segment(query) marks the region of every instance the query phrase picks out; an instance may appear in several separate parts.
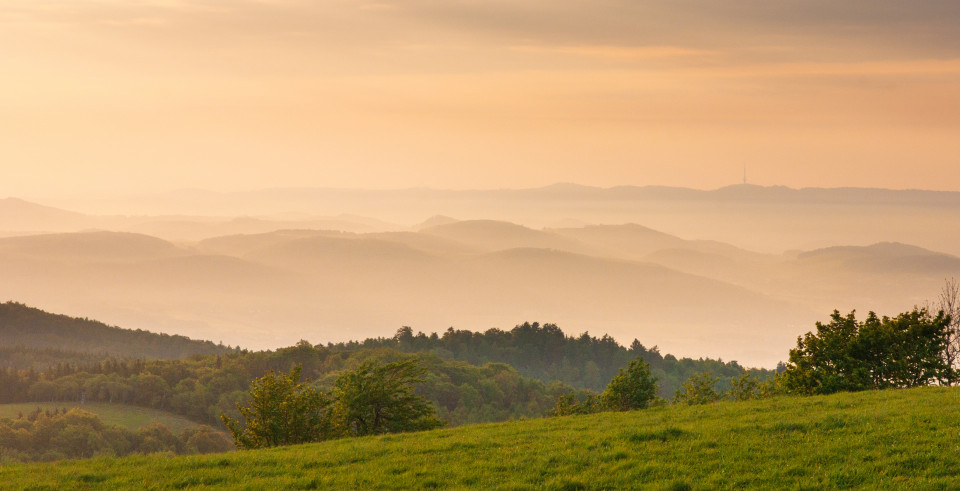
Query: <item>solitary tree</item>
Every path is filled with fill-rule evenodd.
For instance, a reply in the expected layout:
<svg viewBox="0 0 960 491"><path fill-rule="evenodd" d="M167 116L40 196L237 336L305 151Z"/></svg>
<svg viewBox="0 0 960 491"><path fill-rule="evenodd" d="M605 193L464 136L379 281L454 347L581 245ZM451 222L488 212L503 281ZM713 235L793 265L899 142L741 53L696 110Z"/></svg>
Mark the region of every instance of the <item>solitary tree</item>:
<svg viewBox="0 0 960 491"><path fill-rule="evenodd" d="M304 443L324 440L332 437L331 415L331 405L328 397L300 381L302 366L297 365L287 374L268 372L265 376L254 381L251 386L249 407L237 404L238 410L245 421L244 425L226 415L221 415L221 419L232 434L238 448L247 449Z"/></svg>
<svg viewBox="0 0 960 491"><path fill-rule="evenodd" d="M604 405L614 411L624 411L647 408L656 396L657 390L657 378L651 375L650 367L642 358L638 357L630 362L626 370L621 368L617 376L613 378L601 395Z"/></svg>
<svg viewBox="0 0 960 491"><path fill-rule="evenodd" d="M425 371L414 357L404 360L387 364L371 361L366 362L356 369L339 377L335 384L334 394L336 402L334 412L337 423L341 432L354 436L433 429L442 426L443 422L437 417L435 408L422 397L414 393L414 384L422 382Z"/></svg>
<svg viewBox="0 0 960 491"><path fill-rule="evenodd" d="M960 283L954 278L946 280L938 299L938 309L944 313L949 319L946 348L944 352L944 358L951 370L949 384L957 384L960 380Z"/></svg>

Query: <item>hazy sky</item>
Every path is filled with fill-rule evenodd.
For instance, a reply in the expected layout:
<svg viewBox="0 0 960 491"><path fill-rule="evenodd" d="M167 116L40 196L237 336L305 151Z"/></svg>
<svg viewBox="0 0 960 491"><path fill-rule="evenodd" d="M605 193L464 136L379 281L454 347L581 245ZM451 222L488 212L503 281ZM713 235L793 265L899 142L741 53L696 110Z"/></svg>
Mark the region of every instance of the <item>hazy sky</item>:
<svg viewBox="0 0 960 491"><path fill-rule="evenodd" d="M0 0L0 195L47 196L91 191L146 192L191 187L226 190L281 186L493 188L538 186L561 181L603 186L656 184L714 188L738 181L745 163L753 183L794 186L866 186L960 190L960 2L925 0L713 0L400 0Z"/></svg>

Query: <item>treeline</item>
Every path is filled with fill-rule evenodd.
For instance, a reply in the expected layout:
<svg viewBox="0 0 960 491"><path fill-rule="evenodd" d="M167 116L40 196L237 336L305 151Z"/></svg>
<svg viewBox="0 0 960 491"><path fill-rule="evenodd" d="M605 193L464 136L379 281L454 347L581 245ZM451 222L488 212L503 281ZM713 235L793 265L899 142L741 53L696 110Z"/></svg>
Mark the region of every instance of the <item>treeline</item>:
<svg viewBox="0 0 960 491"><path fill-rule="evenodd" d="M79 409L44 411L38 410L15 419L0 419L0 463L15 462L47 461L105 456L113 457L139 453L171 452L177 454L188 454L222 452L232 450L235 446L223 433L208 426L185 428L178 436L162 424L152 424L135 431L103 423L97 415Z"/></svg>
<svg viewBox="0 0 960 491"><path fill-rule="evenodd" d="M121 358L174 359L184 358L196 354L223 354L234 350L229 347L216 344L210 341L193 340L184 336L153 333L148 331L125 329L107 325L99 321L53 314L15 302L0 303L0 347L48 348L108 355Z"/></svg>
<svg viewBox="0 0 960 491"><path fill-rule="evenodd" d="M648 364L659 383L658 396L670 399L686 380L697 373L708 372L719 378L718 385L722 390L728 390L732 379L746 372L763 379L771 378L776 371L761 369L746 369L734 361L728 362L710 359L677 358L671 354L662 355L656 346L648 348L635 339L628 348L606 335L598 338L585 333L575 336L567 336L557 325L526 322L508 331L495 328L480 332L450 328L442 334L413 333L411 327L401 327L393 338L371 338L361 341L326 345L331 349L348 350L376 347L386 347L409 353L430 351L441 357L462 361L477 365L493 362L507 364L516 368L521 375L549 382L558 381L571 386L599 392L632 360L639 356Z"/></svg>
<svg viewBox="0 0 960 491"><path fill-rule="evenodd" d="M285 372L301 364L304 376L314 379L313 385L324 391L330 390L339 374L356 368L366 361L394 362L412 355L389 349L343 350L311 345L304 341L295 346L272 351L227 353L222 355L197 355L185 360L112 360L86 365L59 364L44 371L0 369L0 403L80 401L130 404L168 411L196 421L219 426L221 413L237 418L236 403L246 403L251 382L270 371ZM477 367L463 362L444 360L433 354L423 353L415 355L427 372L415 391L437 406L438 416L451 425L540 417L552 408L558 396L576 391L560 382L549 384L522 376L509 365L492 363Z"/></svg>
<svg viewBox="0 0 960 491"><path fill-rule="evenodd" d="M29 348L22 346L15 347L0 347L0 368L31 369L42 371L58 365L82 365L89 366L117 358L101 353L88 353L52 348Z"/></svg>
<svg viewBox="0 0 960 491"><path fill-rule="evenodd" d="M951 351L958 336L957 310L940 310L935 314L925 308L916 307L895 317L879 316L870 311L864 321L858 321L853 311L844 316L835 309L829 323L816 322L816 329L798 337L796 348L790 350L789 362L774 377L763 379L747 372L733 379L728 389L718 388L719 379L708 372L695 373L674 393L673 404L707 404L725 400L740 401L775 396L791 395L800 396L830 394L837 392L894 389L935 385L948 386L960 383L960 372L955 365L956 359ZM648 365L639 358L630 363L628 370L615 377L602 394L568 395L559 398L552 415L587 414L614 410L641 409L651 405L665 405L668 401L654 396L649 387L656 387L657 379L651 375ZM634 404L612 404L611 400L622 400L625 393L641 402Z"/></svg>
<svg viewBox="0 0 960 491"><path fill-rule="evenodd" d="M632 360L639 356L648 364L659 385L658 396L669 400L685 380L698 373L709 372L718 378L718 389L728 390L732 379L748 372L762 379L770 378L772 370L746 370L735 362L705 359L696 360L661 354L656 347L647 348L636 340L627 349L608 336L597 338L585 333L577 337L567 336L554 324L523 323L508 331L492 329L482 333L450 329L441 335L414 334L410 328L401 328L393 338L378 338L357 342L313 346L306 342L276 351L236 351L213 355L196 355L179 360L106 359L98 362L74 352L19 347L4 349L8 360L22 360L17 364L28 368L0 368L0 402L29 402L86 401L130 404L168 411L202 423L220 426L220 413L236 417L236 404L245 402L250 383L270 371L288 371L293 365L303 365L303 376L313 378L317 389L329 390L340 372L353 369L369 359L390 363L415 353L427 370L424 382L417 385L417 392L435 404L441 419L452 425L456 425L542 416L553 408L558 396L574 394L579 398L586 398L586 389L598 392ZM25 362L32 357L49 361L45 370ZM59 353L65 361L53 363Z"/></svg>
<svg viewBox="0 0 960 491"><path fill-rule="evenodd" d="M718 377L720 388L728 388L731 380L746 371L761 378L769 378L775 371L760 369L746 369L734 361L704 359L678 358L670 354L662 355L656 346L649 348L635 340L626 348L606 334L599 338L586 333L575 336L565 335L557 325L526 322L506 331L495 328L480 332L450 328L441 334L414 333L410 327L402 327L393 338L377 338L326 345L330 350L351 352L368 348L387 348L406 353L432 352L440 358L461 361L480 366L489 363L504 363L516 368L520 375L546 382L558 381L573 387L601 391L620 370L638 355L651 366L652 373L659 379L659 397L670 398L691 375L707 371ZM235 350L207 341L198 341L183 337L117 328L95 321L52 314L17 303L0 303L0 333L1 367L42 369L60 362L88 366L108 355L115 358L168 359L186 358L194 354L225 354ZM263 375L255 372L250 379ZM61 354L51 350L65 350Z"/></svg>

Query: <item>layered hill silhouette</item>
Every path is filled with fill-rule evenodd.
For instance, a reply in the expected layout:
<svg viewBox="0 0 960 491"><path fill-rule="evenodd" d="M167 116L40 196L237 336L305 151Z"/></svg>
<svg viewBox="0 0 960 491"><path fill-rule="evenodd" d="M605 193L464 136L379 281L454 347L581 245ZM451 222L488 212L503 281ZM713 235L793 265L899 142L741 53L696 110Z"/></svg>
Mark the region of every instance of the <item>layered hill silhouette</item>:
<svg viewBox="0 0 960 491"><path fill-rule="evenodd" d="M121 232L112 232L99 231L93 232L51 234L12 237L0 239L0 253L10 256L45 258L54 258L63 260L108 261L128 261L168 257L181 254L177 247L166 241L146 235Z"/></svg>
<svg viewBox="0 0 960 491"><path fill-rule="evenodd" d="M595 249L577 240L568 238L558 234L533 229L512 223L493 220L467 220L422 229L421 233L460 242L488 252L516 248L530 248L551 249L582 253L595 253Z"/></svg>
<svg viewBox="0 0 960 491"><path fill-rule="evenodd" d="M793 188L739 184L713 190L700 190L659 186L598 188L573 184L558 184L534 189L466 190L457 191L434 189L361 190L313 188L270 189L225 193L195 190L113 199L78 199L55 202L62 208L87 210L85 215L13 199L0 200L0 235L46 232L70 232L99 229L144 233L177 242L194 241L225 235L266 233L282 229L319 229L358 233L412 231L452 224L458 220L496 220L522 224L537 229L564 224L615 224L636 223L679 237L718 241L744 249L779 254L786 250L808 250L830 246L865 245L881 242L903 242L960 256L960 240L953 224L960 222L960 192L858 188Z"/></svg>
<svg viewBox="0 0 960 491"><path fill-rule="evenodd" d="M402 226L367 217L343 214L336 216L319 216L311 214L293 213L252 216L215 216L199 214L177 215L132 215L110 214L97 215L78 213L14 198L0 199L0 237L30 235L45 233L96 231L120 231L148 235L174 241L198 241L207 238L236 234L254 234L271 232L282 229L334 230L359 233L367 233L402 229Z"/></svg>
<svg viewBox="0 0 960 491"><path fill-rule="evenodd" d="M736 345L789 339L807 313L805 309L738 286L649 263L590 254L596 248L550 231L540 231L505 222L466 221L432 227L421 232L362 234L304 230L221 237L192 244L177 245L143 235L104 232L29 236L0 239L0 263L7 271L0 283L0 296L145 329L184 333L256 348L293 344L302 337L320 342L390 334L405 323L426 330L442 330L451 325L478 330L509 326L528 319L556 322L578 331L607 332L625 341L638 336L677 352L695 352L721 356ZM705 329L724 341L708 343L697 333ZM783 327L770 330L767 319L780 314Z"/></svg>
<svg viewBox="0 0 960 491"><path fill-rule="evenodd" d="M949 227L912 235L927 219L896 228L910 206L938 219L954 214L953 194L872 190L795 190L746 186L706 192L668 188L596 188L562 185L535 190L440 192L425 190L363 192L308 190L290 193L266 193L274 202L300 206L335 196L348 205L358 196L382 205L417 198L441 209L446 202L488 203L490 216L549 201L558 228L538 228L503 220L471 219L472 213L438 215L406 227L354 215L334 215L356 227L315 219L320 213L287 213L234 218L203 216L87 216L6 200L0 206L70 219L84 217L117 232L81 230L65 233L34 233L24 229L0 240L0 300L13 300L121 325L206 338L257 349L293 344L300 339L322 342L391 335L401 324L431 332L451 327L475 330L511 326L524 321L556 322L572 332L608 332L624 343L634 338L681 355L705 355L773 367L797 337L835 309L894 314L934 299L945 277L960 276L960 257L921 245L957 236ZM701 232L682 235L646 223L629 220L590 225L592 216L648 216L654 223L696 213ZM868 226L854 241L840 242L855 232L824 238L847 221L859 221ZM762 242L811 243L787 252L742 246ZM883 211L865 206L887 197L897 198ZM885 212L883 226L870 231L868 218ZM716 239L739 231L747 236L731 242ZM143 228L160 230L156 235L129 231ZM759 229L767 231L755 242L749 236ZM897 240L862 241L895 234ZM196 193L189 199L205 201L208 195ZM803 241L789 239L813 230ZM576 205L583 215L566 215ZM224 204L233 195L215 195Z"/></svg>
<svg viewBox="0 0 960 491"><path fill-rule="evenodd" d="M30 232L57 231L65 229L77 229L88 225L88 217L82 214L42 205L11 197L11 198L0 199L0 233L10 233L15 231Z"/></svg>

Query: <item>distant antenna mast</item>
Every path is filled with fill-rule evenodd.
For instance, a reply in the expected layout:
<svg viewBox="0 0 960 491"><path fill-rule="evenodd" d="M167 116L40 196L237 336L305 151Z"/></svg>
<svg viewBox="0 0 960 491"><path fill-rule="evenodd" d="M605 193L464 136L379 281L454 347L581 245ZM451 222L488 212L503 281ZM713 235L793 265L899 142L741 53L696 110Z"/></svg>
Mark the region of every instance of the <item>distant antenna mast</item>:
<svg viewBox="0 0 960 491"><path fill-rule="evenodd" d="M743 184L746 185L747 183L746 165L744 163L743 170Z"/></svg>

